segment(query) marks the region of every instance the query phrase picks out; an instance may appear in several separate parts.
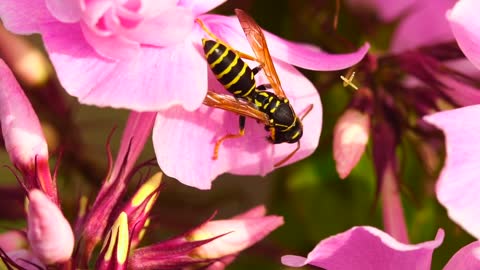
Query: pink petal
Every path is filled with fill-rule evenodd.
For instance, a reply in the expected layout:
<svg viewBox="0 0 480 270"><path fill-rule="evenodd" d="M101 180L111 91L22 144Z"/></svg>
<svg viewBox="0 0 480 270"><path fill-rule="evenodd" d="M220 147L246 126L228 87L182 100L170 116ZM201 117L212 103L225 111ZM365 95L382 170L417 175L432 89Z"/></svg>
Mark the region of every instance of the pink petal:
<svg viewBox="0 0 480 270"><path fill-rule="evenodd" d="M299 256L287 255L282 257L282 263L288 266L296 267L300 267L308 264L327 269L344 270L352 269L352 264L357 269L379 269L386 270L405 269L430 270L431 258L434 249L440 245L444 237L444 232L440 229L437 233L435 240L413 245L409 245L401 243L382 231L372 227L364 226L362 227L355 227L345 232L330 237L322 241L309 253L307 259Z"/></svg>
<svg viewBox="0 0 480 270"><path fill-rule="evenodd" d="M220 148L218 160L211 160L216 140L228 133L237 133L239 129L238 124L238 116L230 112L203 106L194 112L189 112L177 107L158 114L153 133L153 142L158 162L164 173L177 179L184 184L201 189L209 189L213 180L219 175L225 172L244 175L265 175L274 169L273 165L295 150L296 144L281 144L273 145L266 140L268 133L264 130L264 126L251 119L247 119L245 137L225 141ZM304 132L301 141L301 148L284 166L306 157L313 153L318 144L322 123L322 108L317 90L304 76L293 67L282 62L275 62L283 86L295 111L299 116L312 103L314 109L304 118ZM224 89L216 80L211 79L209 89ZM267 81L259 75L258 85Z"/></svg>
<svg viewBox="0 0 480 270"><path fill-rule="evenodd" d="M480 269L480 242L476 241L469 244L463 247L458 251L454 255L443 269L444 270L455 270L459 269L464 270L475 270Z"/></svg>
<svg viewBox="0 0 480 270"><path fill-rule="evenodd" d="M400 191L399 182L394 166L390 163L381 176L381 187L382 211L382 215L384 227L384 230L394 238L400 242L405 244L409 243L408 233L404 213Z"/></svg>
<svg viewBox="0 0 480 270"><path fill-rule="evenodd" d="M129 61L122 61L116 62L108 60L95 53L84 39L79 27L63 24L56 24L44 29L44 41L61 83L68 93L79 98L80 102L100 106L109 106L117 108L127 108L139 111L152 111L164 109L175 104L180 104L189 110L196 109L202 102L206 92L207 80L206 72L207 68L204 58L194 47L188 39L184 43L163 49L150 47L142 47L138 57ZM188 79L183 75L188 71Z"/></svg>
<svg viewBox="0 0 480 270"><path fill-rule="evenodd" d="M180 0L178 4L180 6L182 6L190 8L194 14L195 15L199 15L207 12L226 2L226 0Z"/></svg>
<svg viewBox="0 0 480 270"><path fill-rule="evenodd" d="M283 218L279 216L268 216L264 217L227 220L217 220L208 222L192 232L189 238L196 240L202 240L224 234L226 234L208 243L196 248L195 254L203 258L218 258L237 253L251 246L265 237L271 232L280 226L284 223Z"/></svg>
<svg viewBox="0 0 480 270"><path fill-rule="evenodd" d="M476 67L480 69L480 21L478 18L478 11L480 7L480 3L475 0L461 0L456 3L453 9L452 9L447 13L447 17L454 35L460 47L466 56Z"/></svg>
<svg viewBox="0 0 480 270"><path fill-rule="evenodd" d="M137 160L144 148L145 143L150 137L156 113L152 112L148 112L140 113L132 111L129 116L122 137L119 150L118 150L116 159L110 177L111 180L116 179L121 171L129 173L132 170ZM126 164L124 161L128 154L128 157Z"/></svg>
<svg viewBox="0 0 480 270"><path fill-rule="evenodd" d="M148 19L139 24L138 26L130 30L126 30L121 34L142 44L161 46L170 46L183 41L192 30L194 23L194 17L191 11L182 7L173 7L154 18Z"/></svg>
<svg viewBox="0 0 480 270"><path fill-rule="evenodd" d="M65 218L60 210L44 193L35 189L29 192L29 197L28 214L27 218L28 222L28 231L27 233L30 246L35 255L45 264L51 264L68 260L72 255L74 244L74 238L72 230L68 222Z"/></svg>
<svg viewBox="0 0 480 270"><path fill-rule="evenodd" d="M253 218L262 217L266 215L266 209L264 205L259 205L241 214L239 214L231 218L232 219L240 219Z"/></svg>
<svg viewBox="0 0 480 270"><path fill-rule="evenodd" d="M79 21L82 13L80 6L80 0L68 0L70 1L62 0L45 0L47 8L54 17L58 20L65 23L73 23Z"/></svg>
<svg viewBox="0 0 480 270"><path fill-rule="evenodd" d="M82 29L83 35L86 41L92 46L96 53L109 59L116 60L128 60L137 57L140 53L140 43L132 41L123 36L111 34L109 35L99 35L89 27L82 23Z"/></svg>
<svg viewBox="0 0 480 270"><path fill-rule="evenodd" d="M141 6L138 12L140 14L145 18L151 18L156 16L175 6L181 6L178 4L179 0L164 0L160 1L156 0L140 0L141 2Z"/></svg>
<svg viewBox="0 0 480 270"><path fill-rule="evenodd" d="M452 33L448 26L448 23L445 17L445 12L458 0L423 0L412 7L409 13L405 18L401 20L399 25L395 31L393 39L391 43L391 50L394 52L400 52L402 51L436 43L449 41L453 39ZM428 23L425 23L425 18L428 18Z"/></svg>
<svg viewBox="0 0 480 270"><path fill-rule="evenodd" d="M38 32L40 26L57 21L49 12L45 4L45 0L0 0L0 17L4 25L8 30L18 34L30 34Z"/></svg>
<svg viewBox="0 0 480 270"><path fill-rule="evenodd" d="M478 163L480 159L480 144L478 144L478 135L480 131L480 127L478 124L478 118L480 114L480 105L476 105L438 113L425 117L425 120L438 127L444 132L446 140L446 159L439 178L436 185L436 191L439 202L447 209L449 217L464 229L475 237L480 239L480 228L479 226L480 208L476 206L480 203L480 197L477 195L480 190Z"/></svg>
<svg viewBox="0 0 480 270"><path fill-rule="evenodd" d="M368 52L369 46L368 42L355 52L344 54L329 54L312 45L298 43L285 40L274 35L264 31L270 52L272 56L287 63L306 69L328 71L344 69L349 67L359 62L365 55ZM235 49L240 50L253 56L253 52L250 47L243 31L236 17L228 17L216 15L205 15L200 17L212 31L220 38L229 44L233 44Z"/></svg>

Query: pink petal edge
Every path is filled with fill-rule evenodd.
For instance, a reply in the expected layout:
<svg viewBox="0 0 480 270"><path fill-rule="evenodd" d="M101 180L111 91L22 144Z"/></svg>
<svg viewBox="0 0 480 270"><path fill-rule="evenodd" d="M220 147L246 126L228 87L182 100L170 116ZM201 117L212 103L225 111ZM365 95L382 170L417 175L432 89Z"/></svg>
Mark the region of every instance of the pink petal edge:
<svg viewBox="0 0 480 270"><path fill-rule="evenodd" d="M475 241L463 247L453 255L453 257L449 260L447 264L442 270L459 270L457 269L466 270L476 270L480 269L480 241Z"/></svg>
<svg viewBox="0 0 480 270"><path fill-rule="evenodd" d="M438 200L447 210L450 218L464 229L475 237L480 239L480 228L479 226L480 208L477 207L480 202L478 194L480 190L478 163L480 159L480 146L478 143L478 135L480 131L480 125L478 125L478 117L480 114L480 105L475 105L453 110L433 114L423 118L428 122L442 130L445 135L446 141L446 159L438 180L436 186L436 192Z"/></svg>
<svg viewBox="0 0 480 270"><path fill-rule="evenodd" d="M80 0L72 0L68 1L62 0L44 0L48 9L53 16L58 20L64 23L72 23L77 22L80 20L82 13L80 5Z"/></svg>
<svg viewBox="0 0 480 270"><path fill-rule="evenodd" d="M182 43L175 46L162 49L153 47L141 47L139 56L129 61L112 61L99 56L85 40L79 26L56 23L43 30L43 36L47 50L56 69L61 83L68 93L78 98L81 103L89 104L103 107L108 106L116 108L127 108L138 111L158 111L178 104L189 110L195 110L202 102L207 89L207 68L204 58L193 45L190 36ZM186 70L191 72L187 81L183 75Z"/></svg>
<svg viewBox="0 0 480 270"><path fill-rule="evenodd" d="M342 54L332 54L324 52L316 46L289 41L276 36L266 31L264 31L268 46L272 57L276 58L292 65L307 69L323 71L331 71L345 69L354 65L361 61L369 50L370 46L367 42L355 52ZM229 44L234 44L234 49L241 50L249 55L254 55L237 18L224 16L207 14L200 17L210 29L213 32L221 39L225 41Z"/></svg>
<svg viewBox="0 0 480 270"><path fill-rule="evenodd" d="M430 270L431 257L434 249L440 245L444 237L443 229L439 229L434 240L412 245L404 244L397 241L387 234L380 230L372 227L364 226L361 227L355 227L345 232L335 235L323 240L309 253L307 258L298 256L288 255L282 257L282 263L287 266L300 267L308 264L328 269L344 270L351 269L352 264L357 269L382 269L386 270L393 269L407 269Z"/></svg>
<svg viewBox="0 0 480 270"><path fill-rule="evenodd" d="M478 10L480 7L479 2L475 0L462 0L457 2L453 8L447 12L447 17L454 35L460 47L468 59L480 70L480 20L478 20Z"/></svg>

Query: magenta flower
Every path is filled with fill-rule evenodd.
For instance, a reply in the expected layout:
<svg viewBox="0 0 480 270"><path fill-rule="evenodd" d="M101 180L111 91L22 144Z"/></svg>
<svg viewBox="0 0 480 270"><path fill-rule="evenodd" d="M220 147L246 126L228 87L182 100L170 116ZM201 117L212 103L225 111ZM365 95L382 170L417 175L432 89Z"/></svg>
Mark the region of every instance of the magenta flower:
<svg viewBox="0 0 480 270"><path fill-rule="evenodd" d="M354 227L347 231L328 238L323 240L310 252L306 258L300 256L288 255L282 257L282 263L288 266L295 267L300 267L308 264L326 269L346 270L354 268L359 270L366 269L398 270L402 269L430 270L431 260L433 251L442 243L444 236L443 230L439 230L434 240L418 244L410 245L399 242L387 234L373 227L363 226L365 227ZM478 255L478 249L480 245L478 241L465 246L454 255L443 269L448 270L460 269L465 270L473 270L480 268L480 259Z"/></svg>
<svg viewBox="0 0 480 270"><path fill-rule="evenodd" d="M449 217L464 229L478 239L480 238L480 230L478 217L480 216L480 209L477 207L480 202L478 194L480 187L478 180L480 176L478 169L478 162L480 159L480 148L478 142L478 132L480 132L480 127L477 120L480 115L480 106L476 105L438 113L425 117L426 121L434 125L443 131L446 141L446 159L439 178L436 185L436 192L439 202L447 209Z"/></svg>
<svg viewBox="0 0 480 270"><path fill-rule="evenodd" d="M454 35L460 47L468 59L480 70L480 20L475 11L479 9L479 2L474 0L460 0L455 5L447 14L447 17Z"/></svg>

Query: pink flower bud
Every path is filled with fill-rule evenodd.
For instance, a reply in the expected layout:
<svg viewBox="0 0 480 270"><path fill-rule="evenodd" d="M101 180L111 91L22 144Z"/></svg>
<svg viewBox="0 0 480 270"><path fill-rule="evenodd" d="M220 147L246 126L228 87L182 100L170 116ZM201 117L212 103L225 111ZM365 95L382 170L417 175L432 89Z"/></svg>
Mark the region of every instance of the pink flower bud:
<svg viewBox="0 0 480 270"><path fill-rule="evenodd" d="M35 157L48 159L48 148L38 119L32 107L9 68L4 62L0 60L0 119L2 126L2 130L7 150L13 163L20 168L33 168Z"/></svg>
<svg viewBox="0 0 480 270"><path fill-rule="evenodd" d="M334 158L336 162L336 168L339 175L342 179L348 176L351 171L356 165L364 152L368 142L370 125L370 119L368 115L359 111L350 109L346 111L338 120L334 130L333 146L334 154Z"/></svg>
<svg viewBox="0 0 480 270"><path fill-rule="evenodd" d="M52 200L57 201L56 189L55 184L51 178L48 163L48 148L39 120L26 96L10 70L3 60L0 59L0 121L6 148L11 160L16 167L22 172L27 189L38 188L44 191Z"/></svg>
<svg viewBox="0 0 480 270"><path fill-rule="evenodd" d="M31 249L40 260L47 265L59 262L64 262L70 258L73 251L74 243L74 236L70 225L63 215L59 208L41 191L34 189L29 194L28 217L27 215L28 225L28 232L27 234Z"/></svg>

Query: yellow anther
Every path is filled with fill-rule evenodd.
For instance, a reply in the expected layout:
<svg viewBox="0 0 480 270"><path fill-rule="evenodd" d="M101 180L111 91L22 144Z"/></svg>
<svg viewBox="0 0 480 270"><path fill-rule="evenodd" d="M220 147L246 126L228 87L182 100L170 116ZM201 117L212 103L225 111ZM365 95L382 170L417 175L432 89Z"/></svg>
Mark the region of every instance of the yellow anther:
<svg viewBox="0 0 480 270"><path fill-rule="evenodd" d="M356 90L358 90L358 87L352 82L355 75L355 72L352 72L352 73L348 79L342 75L342 76L339 77L343 80L343 86L345 87L350 86Z"/></svg>
<svg viewBox="0 0 480 270"><path fill-rule="evenodd" d="M162 175L163 174L159 172L155 174L154 174L148 181L143 184L132 199L132 206L136 207L143 203L155 190L157 190L161 183Z"/></svg>
<svg viewBox="0 0 480 270"><path fill-rule="evenodd" d="M126 212L121 212L114 224L112 226L103 245L102 249L103 251L108 243L107 251L105 253L104 258L106 261L110 261L112 257L115 246L117 247L116 258L118 263L122 264L126 261L128 253L129 243L128 218Z"/></svg>

